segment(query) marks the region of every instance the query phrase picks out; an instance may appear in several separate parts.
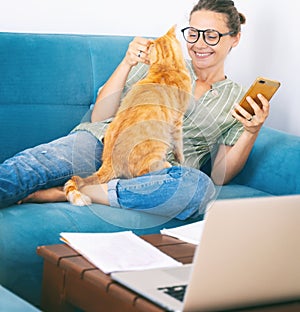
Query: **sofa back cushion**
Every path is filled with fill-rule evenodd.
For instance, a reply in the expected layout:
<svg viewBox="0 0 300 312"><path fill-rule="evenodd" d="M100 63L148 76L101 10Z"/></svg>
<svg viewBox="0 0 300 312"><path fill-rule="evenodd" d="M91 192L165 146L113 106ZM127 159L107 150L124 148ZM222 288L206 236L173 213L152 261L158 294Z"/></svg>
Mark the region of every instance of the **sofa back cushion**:
<svg viewBox="0 0 300 312"><path fill-rule="evenodd" d="M48 34L0 33L0 56L1 68L0 91L0 143L2 147L0 153L0 162L21 150L65 135L75 126L87 117L90 105L95 101L97 89L105 82L123 57L132 38L128 36L112 36Z"/></svg>

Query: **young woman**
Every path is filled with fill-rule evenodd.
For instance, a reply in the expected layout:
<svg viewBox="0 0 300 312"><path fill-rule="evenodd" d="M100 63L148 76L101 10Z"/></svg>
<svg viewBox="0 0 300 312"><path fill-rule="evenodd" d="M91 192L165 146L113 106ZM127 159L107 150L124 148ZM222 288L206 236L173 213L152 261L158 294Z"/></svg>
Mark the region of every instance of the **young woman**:
<svg viewBox="0 0 300 312"><path fill-rule="evenodd" d="M186 114L183 127L185 164L181 167L175 165L170 168L132 179L117 179L98 186L88 186L80 190L90 196L94 202L127 209L146 210L151 213L184 219L204 213L207 202L212 199L214 192L213 182L218 185L226 184L243 168L259 132L269 113L269 103L263 96L259 96L262 103L262 109L251 98L247 98L255 113L251 115L237 104L245 92L242 87L228 78L225 74L224 62L231 49L238 45L241 34L241 24L245 23L245 17L237 11L232 0L200 0L193 8L190 14L189 25L182 30L190 58L187 63L192 79L193 100ZM102 150L102 139L109 121L115 114L126 91L137 81L146 75L148 67L148 39L136 37L129 45L126 55L107 82L100 90L92 114L91 122L81 124L69 135L53 142L24 151L3 163L0 168L0 203L4 206L18 202L38 201L66 201L62 186L72 175L89 175L99 168ZM211 179L199 169L211 160Z"/></svg>

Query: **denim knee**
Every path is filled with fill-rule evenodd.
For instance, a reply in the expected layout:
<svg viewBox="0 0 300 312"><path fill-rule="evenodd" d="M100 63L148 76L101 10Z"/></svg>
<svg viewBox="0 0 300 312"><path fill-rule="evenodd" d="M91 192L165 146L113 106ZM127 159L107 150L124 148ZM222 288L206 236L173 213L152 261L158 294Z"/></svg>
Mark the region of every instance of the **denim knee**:
<svg viewBox="0 0 300 312"><path fill-rule="evenodd" d="M108 183L108 193L110 205L127 209L133 209L168 217L182 220L202 214L204 214L206 205L212 198L215 192L214 186L210 178L205 174L197 169L184 167L175 166L173 167L154 172L138 177L131 179L121 179L113 180Z"/></svg>

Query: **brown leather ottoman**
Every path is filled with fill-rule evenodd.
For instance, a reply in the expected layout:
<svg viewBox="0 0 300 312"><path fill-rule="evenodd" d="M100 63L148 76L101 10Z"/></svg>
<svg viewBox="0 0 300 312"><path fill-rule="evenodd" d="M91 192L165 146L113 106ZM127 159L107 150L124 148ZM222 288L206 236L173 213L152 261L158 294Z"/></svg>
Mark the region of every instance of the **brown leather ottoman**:
<svg viewBox="0 0 300 312"><path fill-rule="evenodd" d="M44 258L44 269L42 299L42 309L45 311L75 311L75 308L79 308L85 311L103 311L107 312L124 311L163 311L163 310L145 299L116 283L107 275L101 271L75 251L68 246L63 244L38 247L37 253ZM190 263L193 257L195 246L181 241L175 238L158 234L141 236L146 240L156 246L162 251L176 259L184 263Z"/></svg>
<svg viewBox="0 0 300 312"><path fill-rule="evenodd" d="M44 258L43 288L42 293L42 308L44 312L77 311L77 308L89 312L114 312L118 311L127 312L139 311L152 312L160 312L164 310L135 293L113 281L110 276L104 273L71 248L63 243L58 245L41 246L37 248L37 253ZM190 244L168 236L157 234L141 236L142 238L149 242L170 256L183 263L191 263L194 255L195 245ZM296 312L300 311L300 302L293 302L261 307L242 309L237 311L276 312Z"/></svg>

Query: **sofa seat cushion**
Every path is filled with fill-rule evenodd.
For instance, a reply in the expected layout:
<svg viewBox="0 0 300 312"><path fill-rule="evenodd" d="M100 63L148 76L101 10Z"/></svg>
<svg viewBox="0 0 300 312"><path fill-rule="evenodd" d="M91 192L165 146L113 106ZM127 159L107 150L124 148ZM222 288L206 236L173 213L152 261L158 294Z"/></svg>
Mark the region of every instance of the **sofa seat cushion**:
<svg viewBox="0 0 300 312"><path fill-rule="evenodd" d="M216 187L217 193L217 199L222 199L239 198L256 197L273 196L272 194L262 191L256 189L245 185L235 184L229 184L227 185L222 186L218 186Z"/></svg>

